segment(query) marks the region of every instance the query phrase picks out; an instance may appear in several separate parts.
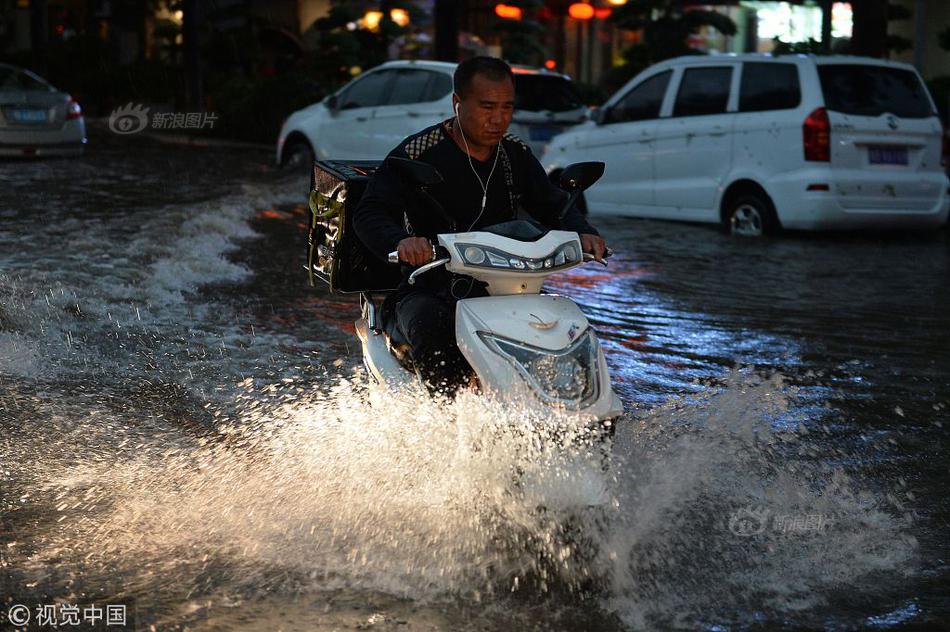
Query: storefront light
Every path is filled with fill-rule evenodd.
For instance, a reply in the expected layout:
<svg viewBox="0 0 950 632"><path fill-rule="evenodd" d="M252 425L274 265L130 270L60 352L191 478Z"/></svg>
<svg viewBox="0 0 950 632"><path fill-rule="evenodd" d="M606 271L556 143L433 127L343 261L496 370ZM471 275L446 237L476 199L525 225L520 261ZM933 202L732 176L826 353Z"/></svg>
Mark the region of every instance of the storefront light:
<svg viewBox="0 0 950 632"><path fill-rule="evenodd" d="M568 13L571 18L578 20L588 20L595 16L594 8L592 5L584 3L573 3L568 8Z"/></svg>
<svg viewBox="0 0 950 632"><path fill-rule="evenodd" d="M383 13L379 11L367 11L363 17L362 24L366 29L373 31L378 28L383 16Z"/></svg>
<svg viewBox="0 0 950 632"><path fill-rule="evenodd" d="M495 9L496 15L504 19L521 20L522 18L522 10L520 7L503 4L496 4Z"/></svg>
<svg viewBox="0 0 950 632"><path fill-rule="evenodd" d="M409 14L405 9L392 9L390 13L390 17L393 22L402 27L407 27L410 21Z"/></svg>

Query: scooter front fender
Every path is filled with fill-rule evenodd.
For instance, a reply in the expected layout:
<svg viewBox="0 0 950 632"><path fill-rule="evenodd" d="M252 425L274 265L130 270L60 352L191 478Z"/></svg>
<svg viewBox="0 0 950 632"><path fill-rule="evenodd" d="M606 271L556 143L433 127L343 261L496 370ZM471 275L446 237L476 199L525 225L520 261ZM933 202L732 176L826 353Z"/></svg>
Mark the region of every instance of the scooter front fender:
<svg viewBox="0 0 950 632"><path fill-rule="evenodd" d="M483 297L458 301L456 311L456 335L459 347L475 371L485 392L499 398L523 397L526 392L539 401L544 401L537 389L528 382L510 359L500 354L479 337L479 332L520 342L533 347L550 351L566 349L589 330L589 322L575 303L569 299L561 296L546 294L542 295L516 295ZM602 420L619 416L623 411L620 401L612 389L605 359L598 343L597 348L597 361L598 397L575 410L584 417Z"/></svg>

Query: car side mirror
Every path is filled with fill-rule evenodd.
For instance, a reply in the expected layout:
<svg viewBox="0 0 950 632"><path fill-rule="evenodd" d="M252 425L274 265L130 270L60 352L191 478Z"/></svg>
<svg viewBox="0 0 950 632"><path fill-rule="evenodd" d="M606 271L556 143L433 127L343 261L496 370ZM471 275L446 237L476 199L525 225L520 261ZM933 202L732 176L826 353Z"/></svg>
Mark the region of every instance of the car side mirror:
<svg viewBox="0 0 950 632"><path fill-rule="evenodd" d="M571 193L585 190L601 178L605 169L605 163L597 161L575 163L568 166L561 172L559 183L561 188Z"/></svg>
<svg viewBox="0 0 950 632"><path fill-rule="evenodd" d="M332 111L336 111L338 107L338 98L336 94L328 96L325 103L327 108Z"/></svg>
<svg viewBox="0 0 950 632"><path fill-rule="evenodd" d="M387 162L399 176L418 186L429 186L441 183L444 179L436 168L424 162L396 157L389 157Z"/></svg>
<svg viewBox="0 0 950 632"><path fill-rule="evenodd" d="M609 112L609 108L601 107L594 110L590 113L590 118L594 123L598 125L602 125L607 119L607 113Z"/></svg>

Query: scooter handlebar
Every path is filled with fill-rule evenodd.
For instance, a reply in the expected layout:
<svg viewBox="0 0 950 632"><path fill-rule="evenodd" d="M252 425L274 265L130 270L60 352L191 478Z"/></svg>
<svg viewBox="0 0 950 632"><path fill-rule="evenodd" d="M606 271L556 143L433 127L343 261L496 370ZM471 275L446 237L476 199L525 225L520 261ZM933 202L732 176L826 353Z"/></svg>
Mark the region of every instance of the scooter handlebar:
<svg viewBox="0 0 950 632"><path fill-rule="evenodd" d="M583 253L583 257L585 262L596 261L605 267L607 267L609 263L605 260L613 255L613 251L609 248L607 248L603 256L603 260L596 260L592 254L588 253Z"/></svg>
<svg viewBox="0 0 950 632"><path fill-rule="evenodd" d="M438 245L432 245L432 261L436 260L439 256L445 257L449 256L448 250ZM388 263L393 264L398 264L400 261L398 250L389 253L387 257Z"/></svg>

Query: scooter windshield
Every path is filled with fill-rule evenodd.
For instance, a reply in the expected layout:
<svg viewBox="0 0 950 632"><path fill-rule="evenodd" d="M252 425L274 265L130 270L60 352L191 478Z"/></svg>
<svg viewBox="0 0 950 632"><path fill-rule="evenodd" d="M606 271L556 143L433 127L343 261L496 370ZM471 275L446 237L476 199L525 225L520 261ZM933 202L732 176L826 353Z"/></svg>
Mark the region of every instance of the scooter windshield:
<svg viewBox="0 0 950 632"><path fill-rule="evenodd" d="M481 230L500 236L524 242L533 242L537 241L546 235L551 230L539 223L531 220L520 219L505 222L486 227Z"/></svg>

